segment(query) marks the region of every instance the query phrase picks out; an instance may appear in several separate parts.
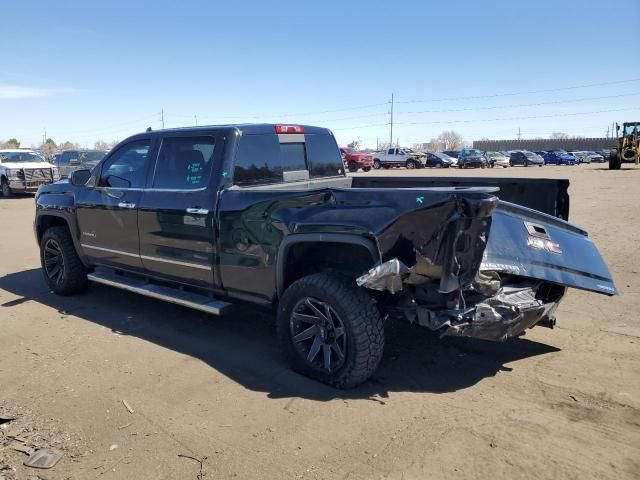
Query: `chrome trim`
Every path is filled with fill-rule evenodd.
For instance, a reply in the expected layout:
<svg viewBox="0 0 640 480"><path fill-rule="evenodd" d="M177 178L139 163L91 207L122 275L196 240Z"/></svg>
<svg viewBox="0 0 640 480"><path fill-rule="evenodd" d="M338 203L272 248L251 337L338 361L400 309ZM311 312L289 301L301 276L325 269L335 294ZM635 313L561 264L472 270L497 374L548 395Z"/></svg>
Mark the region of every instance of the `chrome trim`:
<svg viewBox="0 0 640 480"><path fill-rule="evenodd" d="M182 192L186 193L195 192L199 192L207 190L208 187L202 187L195 189L179 189L157 188L128 188L106 187L95 187L95 190L105 191L109 190L124 191L154 192L161 192L178 193Z"/></svg>
<svg viewBox="0 0 640 480"><path fill-rule="evenodd" d="M133 257L140 258L140 255L127 252L100 247L92 245L84 244L81 243L81 246L84 248L92 249L105 252L110 253L118 254Z"/></svg>
<svg viewBox="0 0 640 480"><path fill-rule="evenodd" d="M209 213L208 209L202 208L188 208L187 207L186 212L190 214L202 215L206 215Z"/></svg>
<svg viewBox="0 0 640 480"><path fill-rule="evenodd" d="M145 282L124 277L120 279L115 275L99 272L92 272L87 275L88 279L94 282L121 289L153 298L213 314L220 315L230 304L226 302L194 293L185 292L160 285L150 284Z"/></svg>
<svg viewBox="0 0 640 480"><path fill-rule="evenodd" d="M164 258L135 254L127 252L100 247L81 243L82 247L110 253L118 254L133 257L139 258L143 260L148 260L172 264L188 267L211 271L212 269L210 266L179 261Z"/></svg>
<svg viewBox="0 0 640 480"><path fill-rule="evenodd" d="M157 257L146 256L144 255L140 255L141 260L148 260L166 263L194 268L211 271L211 267L204 265L184 262Z"/></svg>

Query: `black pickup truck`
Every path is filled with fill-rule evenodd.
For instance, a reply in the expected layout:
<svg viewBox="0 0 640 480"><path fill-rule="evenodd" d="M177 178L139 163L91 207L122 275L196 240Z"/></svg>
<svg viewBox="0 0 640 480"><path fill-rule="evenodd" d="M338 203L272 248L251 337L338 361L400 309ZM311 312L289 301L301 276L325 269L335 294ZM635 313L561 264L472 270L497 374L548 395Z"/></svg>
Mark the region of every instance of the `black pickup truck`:
<svg viewBox="0 0 640 480"><path fill-rule="evenodd" d="M608 295L618 293L606 265L585 231L567 222L569 207L567 180L346 176L337 143L329 130L310 126L261 124L202 127L143 132L127 139L111 151L93 170L72 171L69 180L40 187L36 197L35 229L45 279L52 291L63 296L81 292L90 280L218 315L236 302L248 302L277 311L277 331L287 358L295 370L336 387L349 388L367 379L376 370L384 349L384 322L404 319L443 334L504 341L535 325L553 327L555 311L568 286Z"/></svg>

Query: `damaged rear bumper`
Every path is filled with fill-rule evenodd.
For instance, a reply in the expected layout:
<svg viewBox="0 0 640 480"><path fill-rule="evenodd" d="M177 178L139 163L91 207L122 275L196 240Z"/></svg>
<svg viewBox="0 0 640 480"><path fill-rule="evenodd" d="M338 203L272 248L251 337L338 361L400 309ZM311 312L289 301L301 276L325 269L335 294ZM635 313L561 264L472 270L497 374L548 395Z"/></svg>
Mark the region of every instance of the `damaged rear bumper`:
<svg viewBox="0 0 640 480"><path fill-rule="evenodd" d="M499 341L518 336L535 325L554 326L554 314L567 288L572 287L608 295L615 295L617 291L604 261L585 231L559 219L511 204L502 204L497 208L459 208L448 224L441 227L441 231L446 233L420 243L403 244L412 250L378 265L356 279L358 285L369 289L393 294L379 297L379 305L391 313L400 314L410 321L450 336L464 336Z"/></svg>

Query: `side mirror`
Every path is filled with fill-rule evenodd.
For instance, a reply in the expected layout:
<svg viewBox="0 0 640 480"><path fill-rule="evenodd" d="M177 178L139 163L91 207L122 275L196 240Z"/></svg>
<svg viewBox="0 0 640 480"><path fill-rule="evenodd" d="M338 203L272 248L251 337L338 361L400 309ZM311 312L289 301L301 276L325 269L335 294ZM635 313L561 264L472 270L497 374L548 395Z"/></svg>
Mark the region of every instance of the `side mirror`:
<svg viewBox="0 0 640 480"><path fill-rule="evenodd" d="M74 186L81 186L85 185L91 176L91 171L88 169L81 169L73 171L69 174L69 183Z"/></svg>

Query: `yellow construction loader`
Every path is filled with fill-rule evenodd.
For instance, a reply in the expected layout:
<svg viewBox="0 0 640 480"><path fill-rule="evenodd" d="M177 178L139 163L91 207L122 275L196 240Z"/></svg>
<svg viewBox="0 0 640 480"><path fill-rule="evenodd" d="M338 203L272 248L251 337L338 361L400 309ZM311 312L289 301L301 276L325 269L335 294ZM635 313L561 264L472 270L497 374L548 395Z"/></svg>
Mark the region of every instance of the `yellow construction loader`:
<svg viewBox="0 0 640 480"><path fill-rule="evenodd" d="M616 147L610 151L609 160L609 170L619 170L622 163L634 163L638 165L640 161L640 144L639 140L640 126L640 122L628 122L623 124L622 131L622 135L620 135L620 125L616 124Z"/></svg>

